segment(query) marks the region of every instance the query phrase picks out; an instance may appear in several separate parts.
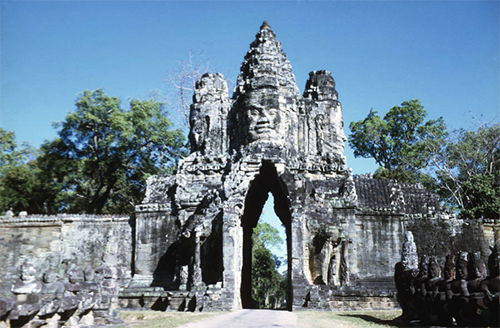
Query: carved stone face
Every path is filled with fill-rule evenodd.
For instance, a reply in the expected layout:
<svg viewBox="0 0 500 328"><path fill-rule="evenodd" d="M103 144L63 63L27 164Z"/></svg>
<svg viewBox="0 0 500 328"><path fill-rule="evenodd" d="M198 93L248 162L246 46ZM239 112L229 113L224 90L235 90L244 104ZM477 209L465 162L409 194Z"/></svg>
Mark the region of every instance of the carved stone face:
<svg viewBox="0 0 500 328"><path fill-rule="evenodd" d="M434 262L431 262L429 265L429 278L436 278L440 276L441 272L440 268L438 264Z"/></svg>
<svg viewBox="0 0 500 328"><path fill-rule="evenodd" d="M447 264L449 263L445 264L444 271L443 275L445 280L453 279L455 275L455 269L452 264Z"/></svg>
<svg viewBox="0 0 500 328"><path fill-rule="evenodd" d="M474 278L477 279L482 279L486 277L486 268L483 262L478 262L474 267Z"/></svg>
<svg viewBox="0 0 500 328"><path fill-rule="evenodd" d="M206 129L205 123L202 117L197 117L197 119L193 121L193 124L190 135L190 140L193 146L194 150L202 149L205 141Z"/></svg>
<svg viewBox="0 0 500 328"><path fill-rule="evenodd" d="M57 276L56 274L51 272L48 272L43 274L43 278L42 278L44 283L52 283L56 281L57 281Z"/></svg>
<svg viewBox="0 0 500 328"><path fill-rule="evenodd" d="M31 263L27 262L26 262L22 265L21 270L21 275L20 277L22 281L26 281L26 282L35 280L35 277L36 271L34 267Z"/></svg>
<svg viewBox="0 0 500 328"><path fill-rule="evenodd" d="M461 279L466 279L468 275L467 265L466 261L464 264L461 260L457 263L456 274L456 279L463 280Z"/></svg>
<svg viewBox="0 0 500 328"><path fill-rule="evenodd" d="M243 113L246 123L248 131L248 139L250 143L259 140L273 141L278 139L280 135L280 131L281 117L279 109L278 95L267 94L258 92L253 92L246 96L244 103Z"/></svg>

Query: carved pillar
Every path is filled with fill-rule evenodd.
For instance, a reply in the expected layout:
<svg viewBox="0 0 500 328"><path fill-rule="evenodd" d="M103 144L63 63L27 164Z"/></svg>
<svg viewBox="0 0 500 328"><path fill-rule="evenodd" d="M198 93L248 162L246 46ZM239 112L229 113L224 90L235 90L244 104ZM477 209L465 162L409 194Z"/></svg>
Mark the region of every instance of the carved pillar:
<svg viewBox="0 0 500 328"><path fill-rule="evenodd" d="M303 108L299 108L298 123L298 132L297 130L298 136L298 149L300 153L306 153L307 151L307 133L306 116Z"/></svg>
<svg viewBox="0 0 500 328"><path fill-rule="evenodd" d="M224 298L229 310L237 310L242 308L240 292L241 284L241 275L242 263L241 259L243 239L242 232L242 228L237 223L241 215L241 206L230 202L228 202L224 208L223 225L222 237L223 239L223 265L224 269L223 274L223 284L222 297Z"/></svg>
<svg viewBox="0 0 500 328"><path fill-rule="evenodd" d="M308 279L306 278L305 269L307 265L304 260L304 243L306 242L304 237L305 225L304 223L305 219L302 215L298 214L297 216L292 216L291 225L291 246L289 258L291 258L291 266L289 263L289 270L291 270L290 281L292 288L290 297L292 304L288 305L293 309L301 309L304 302L304 296L305 296L303 288L309 285ZM295 289L300 286L300 291Z"/></svg>
<svg viewBox="0 0 500 328"><path fill-rule="evenodd" d="M349 269L348 252L348 248L349 242L347 237L342 240L342 244L340 270L340 282L341 286L345 286L349 284Z"/></svg>
<svg viewBox="0 0 500 328"><path fill-rule="evenodd" d="M193 285L194 289L198 289L203 287L202 275L201 268L201 240L199 234L199 232L195 231L194 234L195 249L194 250L193 272Z"/></svg>

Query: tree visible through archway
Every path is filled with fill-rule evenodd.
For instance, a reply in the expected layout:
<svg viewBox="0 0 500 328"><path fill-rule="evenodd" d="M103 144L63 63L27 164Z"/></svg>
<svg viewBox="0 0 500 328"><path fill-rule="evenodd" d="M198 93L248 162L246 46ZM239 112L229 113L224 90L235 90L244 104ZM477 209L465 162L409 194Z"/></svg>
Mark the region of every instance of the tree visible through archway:
<svg viewBox="0 0 500 328"><path fill-rule="evenodd" d="M253 229L252 242L252 298L256 308L266 308L276 309L281 308L286 301L287 295L287 284L288 280L286 266L287 262L286 255L286 231L273 209L274 198L270 192L269 197L265 204L257 226Z"/></svg>
<svg viewBox="0 0 500 328"><path fill-rule="evenodd" d="M245 210L242 217L243 237L243 261L241 287L241 296L243 308L274 308L281 307L282 299L286 299L287 308L291 307L291 285L285 282L289 280L290 252L291 247L290 230L291 225L289 205L284 186L277 173L274 165L268 162L264 162L259 173L251 184L245 202ZM274 257L267 247L261 247L258 234L254 237L254 230L257 226L265 204L271 194L274 198L274 210L268 212L275 212L284 227L286 236L286 255L287 271L285 281L281 283L280 274L277 270ZM283 295L271 295L276 283L280 286ZM269 290L266 295L265 289ZM257 231L263 226L261 224Z"/></svg>

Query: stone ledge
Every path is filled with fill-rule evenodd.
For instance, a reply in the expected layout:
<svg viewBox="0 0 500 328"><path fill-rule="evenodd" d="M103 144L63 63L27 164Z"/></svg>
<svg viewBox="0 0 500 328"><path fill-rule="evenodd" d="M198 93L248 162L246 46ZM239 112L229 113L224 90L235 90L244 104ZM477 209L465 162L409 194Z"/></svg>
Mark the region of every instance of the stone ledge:
<svg viewBox="0 0 500 328"><path fill-rule="evenodd" d="M136 205L135 207L135 211L139 213L163 212L166 212L170 214L172 210L172 208L170 204L149 203L148 204L144 204Z"/></svg>
<svg viewBox="0 0 500 328"><path fill-rule="evenodd" d="M0 225L17 225L46 224L59 225L63 223L70 222L80 221L85 222L113 222L128 221L131 217L127 215L96 215L74 214L61 214L59 215L30 215L26 217L16 217L5 219L0 218Z"/></svg>
<svg viewBox="0 0 500 328"><path fill-rule="evenodd" d="M19 227L29 227L40 226L38 227L47 226L63 226L63 221L58 217L37 217L35 218L16 218L6 219L0 220L0 227L10 227L14 226Z"/></svg>

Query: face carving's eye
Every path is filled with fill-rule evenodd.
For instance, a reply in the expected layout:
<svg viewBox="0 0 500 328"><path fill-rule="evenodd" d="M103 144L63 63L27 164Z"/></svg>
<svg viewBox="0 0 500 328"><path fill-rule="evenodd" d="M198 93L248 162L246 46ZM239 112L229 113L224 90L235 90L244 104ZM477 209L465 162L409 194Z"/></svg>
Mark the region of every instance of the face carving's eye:
<svg viewBox="0 0 500 328"><path fill-rule="evenodd" d="M250 111L250 115L255 116L256 116L260 115L260 111L257 109L251 109Z"/></svg>
<svg viewBox="0 0 500 328"><path fill-rule="evenodd" d="M272 116L276 116L277 114L277 109L273 108L269 108L267 111L268 114Z"/></svg>

